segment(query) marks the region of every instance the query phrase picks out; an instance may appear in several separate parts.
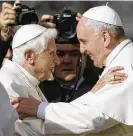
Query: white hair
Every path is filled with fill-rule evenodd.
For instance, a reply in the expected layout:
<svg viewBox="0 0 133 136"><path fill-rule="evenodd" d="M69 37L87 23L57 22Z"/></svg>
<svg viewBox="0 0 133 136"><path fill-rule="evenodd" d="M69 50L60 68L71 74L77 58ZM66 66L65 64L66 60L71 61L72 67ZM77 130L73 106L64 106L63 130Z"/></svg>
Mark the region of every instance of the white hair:
<svg viewBox="0 0 133 136"><path fill-rule="evenodd" d="M45 50L47 48L49 39L54 38L56 38L57 34L57 30L53 28L48 28L48 29L38 36L31 40L18 47L14 49L13 50L13 56L12 61L18 62L18 63L22 61L24 58L24 52L29 49L33 50L34 52L38 54Z"/></svg>
<svg viewBox="0 0 133 136"><path fill-rule="evenodd" d="M122 36L125 36L124 30L121 26L117 26L105 23L99 21L91 20L93 19L88 19L87 24L88 26L88 23L90 27L91 26L99 36L100 32L102 32L100 31L104 29L109 30L113 33L114 33L115 37L118 38Z"/></svg>

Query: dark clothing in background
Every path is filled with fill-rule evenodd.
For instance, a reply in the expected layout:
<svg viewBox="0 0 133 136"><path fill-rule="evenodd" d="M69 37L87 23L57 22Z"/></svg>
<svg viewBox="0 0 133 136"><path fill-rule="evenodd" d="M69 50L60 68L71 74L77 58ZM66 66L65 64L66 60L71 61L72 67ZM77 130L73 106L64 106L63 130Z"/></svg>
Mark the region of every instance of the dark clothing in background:
<svg viewBox="0 0 133 136"><path fill-rule="evenodd" d="M65 87L61 87L61 85L55 80L53 81L44 81L40 83L40 87L43 93L49 102L65 102L66 96L71 93L72 90L64 88ZM91 69L87 69L86 71L85 69L84 75L85 76L83 76L85 80L81 83L78 89L76 90L72 99L73 100L81 96L91 90L93 86L94 86L98 79L98 77Z"/></svg>
<svg viewBox="0 0 133 136"><path fill-rule="evenodd" d="M12 39L11 37L8 41L3 41L0 37L0 69L2 64L2 63L5 56L7 52L8 48L10 48L11 43Z"/></svg>

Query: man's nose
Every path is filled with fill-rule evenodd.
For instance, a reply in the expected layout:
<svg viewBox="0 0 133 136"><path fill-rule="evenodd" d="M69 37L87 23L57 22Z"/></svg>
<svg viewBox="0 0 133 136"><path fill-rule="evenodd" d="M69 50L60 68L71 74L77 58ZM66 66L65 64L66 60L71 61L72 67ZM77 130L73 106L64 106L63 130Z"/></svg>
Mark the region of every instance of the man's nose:
<svg viewBox="0 0 133 136"><path fill-rule="evenodd" d="M71 63L72 61L72 59L70 55L69 54L65 54L65 56L63 58L63 62L66 63Z"/></svg>
<svg viewBox="0 0 133 136"><path fill-rule="evenodd" d="M80 46L80 50L81 54L84 54L85 50L85 47L81 45Z"/></svg>

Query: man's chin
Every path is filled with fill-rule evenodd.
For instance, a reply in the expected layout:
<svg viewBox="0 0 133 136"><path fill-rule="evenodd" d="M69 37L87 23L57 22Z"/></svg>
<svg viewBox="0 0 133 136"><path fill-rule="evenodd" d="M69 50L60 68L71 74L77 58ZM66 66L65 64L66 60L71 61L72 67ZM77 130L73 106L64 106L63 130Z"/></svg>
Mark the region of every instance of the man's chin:
<svg viewBox="0 0 133 136"><path fill-rule="evenodd" d="M49 81L53 81L54 79L54 77L51 77L47 80Z"/></svg>
<svg viewBox="0 0 133 136"><path fill-rule="evenodd" d="M39 81L50 81L54 80L54 78L52 73L51 72L48 76L44 76L44 75L39 78Z"/></svg>
<svg viewBox="0 0 133 136"><path fill-rule="evenodd" d="M98 68L100 68L97 62L93 61L94 66Z"/></svg>
<svg viewBox="0 0 133 136"><path fill-rule="evenodd" d="M67 82L75 80L76 76L75 74L71 74L73 75L69 75L64 78L64 79L66 82L69 81Z"/></svg>
<svg viewBox="0 0 133 136"><path fill-rule="evenodd" d="M51 73L48 78L47 80L50 81L54 80L54 77L52 73Z"/></svg>
<svg viewBox="0 0 133 136"><path fill-rule="evenodd" d="M73 77L69 78L71 77L63 78L55 78L60 84L65 85L73 85L74 84L76 80L75 81L76 77L75 76Z"/></svg>

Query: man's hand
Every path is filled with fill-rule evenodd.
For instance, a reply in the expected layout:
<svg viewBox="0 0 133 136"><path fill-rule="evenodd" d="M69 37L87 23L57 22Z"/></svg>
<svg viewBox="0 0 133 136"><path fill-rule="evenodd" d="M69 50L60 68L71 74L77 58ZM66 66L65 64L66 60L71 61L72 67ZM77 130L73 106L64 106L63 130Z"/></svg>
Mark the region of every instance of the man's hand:
<svg viewBox="0 0 133 136"><path fill-rule="evenodd" d="M76 18L76 19L78 22L81 18L82 16L83 15L78 12Z"/></svg>
<svg viewBox="0 0 133 136"><path fill-rule="evenodd" d="M11 99L11 103L14 107L14 109L15 107L19 115L19 119L23 120L24 118L29 117L37 117L37 114L38 108L41 102L33 98L18 97L17 98L13 98Z"/></svg>
<svg viewBox="0 0 133 136"><path fill-rule="evenodd" d="M12 37L12 31L10 31L9 26L10 25L12 25L16 23L16 13L15 9L19 6L15 6L19 4L20 4L20 0L16 0L14 4L14 6L8 3L4 2L2 5L2 10L0 14L0 21L1 35L4 40L6 40L10 38L11 35Z"/></svg>
<svg viewBox="0 0 133 136"><path fill-rule="evenodd" d="M50 15L44 15L46 14L42 15L40 25L41 25L47 28L55 28L56 26L56 24L51 22L46 21L49 20L55 19L54 18L54 16ZM77 13L76 20L79 21L81 19L82 15L83 14Z"/></svg>
<svg viewBox="0 0 133 136"><path fill-rule="evenodd" d="M51 20L55 18L51 15L42 15L40 25L41 25L47 28L55 28L56 26L57 25L51 22L46 21L48 20Z"/></svg>
<svg viewBox="0 0 133 136"><path fill-rule="evenodd" d="M118 84L124 82L124 80L126 80L128 76L126 73L120 72L120 71L124 70L124 67L118 66L116 67L114 67L108 70L106 74L100 79L99 79L95 85L92 89L91 92L95 93L105 86L107 84L113 84L111 85L115 84Z"/></svg>

